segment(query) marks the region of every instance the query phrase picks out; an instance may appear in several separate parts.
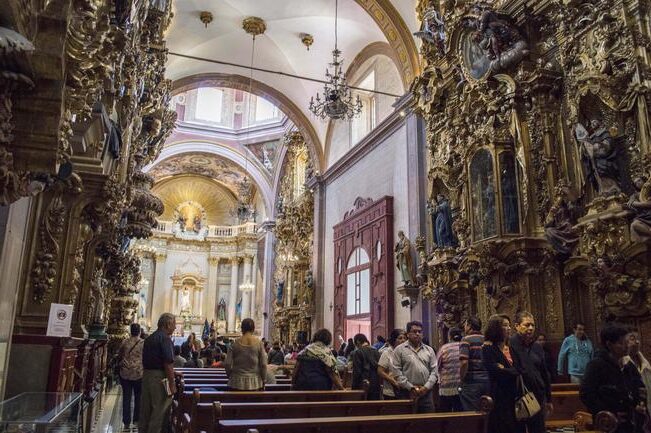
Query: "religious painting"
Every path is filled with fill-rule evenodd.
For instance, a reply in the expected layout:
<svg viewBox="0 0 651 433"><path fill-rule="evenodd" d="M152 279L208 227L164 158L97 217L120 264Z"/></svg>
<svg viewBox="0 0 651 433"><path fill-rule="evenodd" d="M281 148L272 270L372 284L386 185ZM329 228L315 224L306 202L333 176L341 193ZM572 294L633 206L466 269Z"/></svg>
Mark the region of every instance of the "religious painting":
<svg viewBox="0 0 651 433"><path fill-rule="evenodd" d="M519 210L517 177L516 173L514 155L510 152L503 152L499 154L500 178L500 184L502 203L503 232L509 234L516 234L520 232L519 223Z"/></svg>
<svg viewBox="0 0 651 433"><path fill-rule="evenodd" d="M493 160L491 153L486 149L480 149L473 157L470 168L471 176L471 191L473 223L473 231L475 240L480 240L488 238L497 234L496 225L495 194Z"/></svg>
<svg viewBox="0 0 651 433"><path fill-rule="evenodd" d="M462 42L462 52L463 60L469 75L474 79L479 80L485 76L490 70L491 64L490 60L482 48L480 47L479 42L474 35L475 34L468 33Z"/></svg>

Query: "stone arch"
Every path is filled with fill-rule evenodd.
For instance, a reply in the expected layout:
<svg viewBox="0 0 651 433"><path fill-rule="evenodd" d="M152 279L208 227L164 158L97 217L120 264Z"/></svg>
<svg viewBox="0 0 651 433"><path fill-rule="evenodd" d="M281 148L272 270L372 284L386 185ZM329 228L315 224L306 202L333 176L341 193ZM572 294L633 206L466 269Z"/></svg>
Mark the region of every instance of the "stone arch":
<svg viewBox="0 0 651 433"><path fill-rule="evenodd" d="M399 13L392 4L390 0L355 0L373 19L384 34L394 54L399 63L398 68L402 78L404 87L408 88L414 78L420 74L420 69L419 54L412 34Z"/></svg>
<svg viewBox="0 0 651 433"><path fill-rule="evenodd" d="M325 163L323 149L317 134L312 124L302 111L287 96L275 89L257 80L252 80L250 88L252 94L263 97L277 105L294 124L303 135L307 144L314 167L322 173ZM202 87L218 87L231 88L249 92L249 78L237 74L205 73L188 76L173 82L173 95Z"/></svg>
<svg viewBox="0 0 651 433"><path fill-rule="evenodd" d="M231 148L216 142L192 140L174 143L165 147L155 162L144 167L143 171L147 172L157 164L169 158L183 154L198 153L203 153L212 154L229 160L236 164L247 172L251 176L262 196L264 203L267 215L272 215L274 198L268 177L258 161L252 161L239 152Z"/></svg>

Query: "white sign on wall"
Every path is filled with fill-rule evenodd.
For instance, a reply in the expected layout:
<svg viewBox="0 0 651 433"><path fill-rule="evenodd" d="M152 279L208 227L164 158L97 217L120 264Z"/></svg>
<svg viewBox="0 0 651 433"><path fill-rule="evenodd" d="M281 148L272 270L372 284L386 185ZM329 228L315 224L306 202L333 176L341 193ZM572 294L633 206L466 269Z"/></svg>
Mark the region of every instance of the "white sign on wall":
<svg viewBox="0 0 651 433"><path fill-rule="evenodd" d="M50 309L47 331L46 336L62 337L69 337L71 333L71 322L73 310L73 305L52 303Z"/></svg>

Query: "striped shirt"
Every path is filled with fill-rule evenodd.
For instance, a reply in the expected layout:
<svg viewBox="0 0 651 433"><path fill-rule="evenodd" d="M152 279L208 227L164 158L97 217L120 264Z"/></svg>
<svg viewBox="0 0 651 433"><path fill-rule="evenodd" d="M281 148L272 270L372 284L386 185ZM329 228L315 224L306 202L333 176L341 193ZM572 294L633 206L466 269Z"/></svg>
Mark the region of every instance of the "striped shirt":
<svg viewBox="0 0 651 433"><path fill-rule="evenodd" d="M458 390L460 386L460 342L452 342L446 344L441 347L438 356L439 393L442 396L454 396L459 394Z"/></svg>
<svg viewBox="0 0 651 433"><path fill-rule="evenodd" d="M488 372L484 367L482 360L482 347L484 340L484 335L477 333L473 334L470 334L464 337L461 342L459 356L460 360L468 360L468 369L463 381L466 383L489 382Z"/></svg>

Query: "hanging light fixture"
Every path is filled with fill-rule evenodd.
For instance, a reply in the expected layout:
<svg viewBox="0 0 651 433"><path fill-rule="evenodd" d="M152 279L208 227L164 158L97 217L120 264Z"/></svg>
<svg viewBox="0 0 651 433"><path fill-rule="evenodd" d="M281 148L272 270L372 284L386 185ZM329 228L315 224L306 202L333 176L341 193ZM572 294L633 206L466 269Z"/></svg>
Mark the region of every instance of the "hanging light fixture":
<svg viewBox="0 0 651 433"><path fill-rule="evenodd" d="M362 108L362 104L359 95L354 99L351 91L347 84L345 75L343 71L343 59L339 59L342 53L338 48L337 32L338 16L338 0L335 0L335 47L332 52L333 60L330 66L334 68L332 75L329 69L326 69L326 74L327 81L324 85L323 96L317 93L316 98L312 97L310 101L309 108L312 113L323 120L327 118L335 120L343 119L350 120L360 114Z"/></svg>
<svg viewBox="0 0 651 433"><path fill-rule="evenodd" d="M236 215L240 223L247 222L255 218L255 210L251 204L253 192L253 186L248 175L248 150L245 145L248 141L251 122L251 103L252 81L256 37L264 33L266 29L266 24L261 18L255 17L249 17L244 20L242 25L244 30L252 36L251 66L250 70L248 94L247 99L247 113L246 140L244 146L245 168L245 177L238 183L238 202L236 210Z"/></svg>

